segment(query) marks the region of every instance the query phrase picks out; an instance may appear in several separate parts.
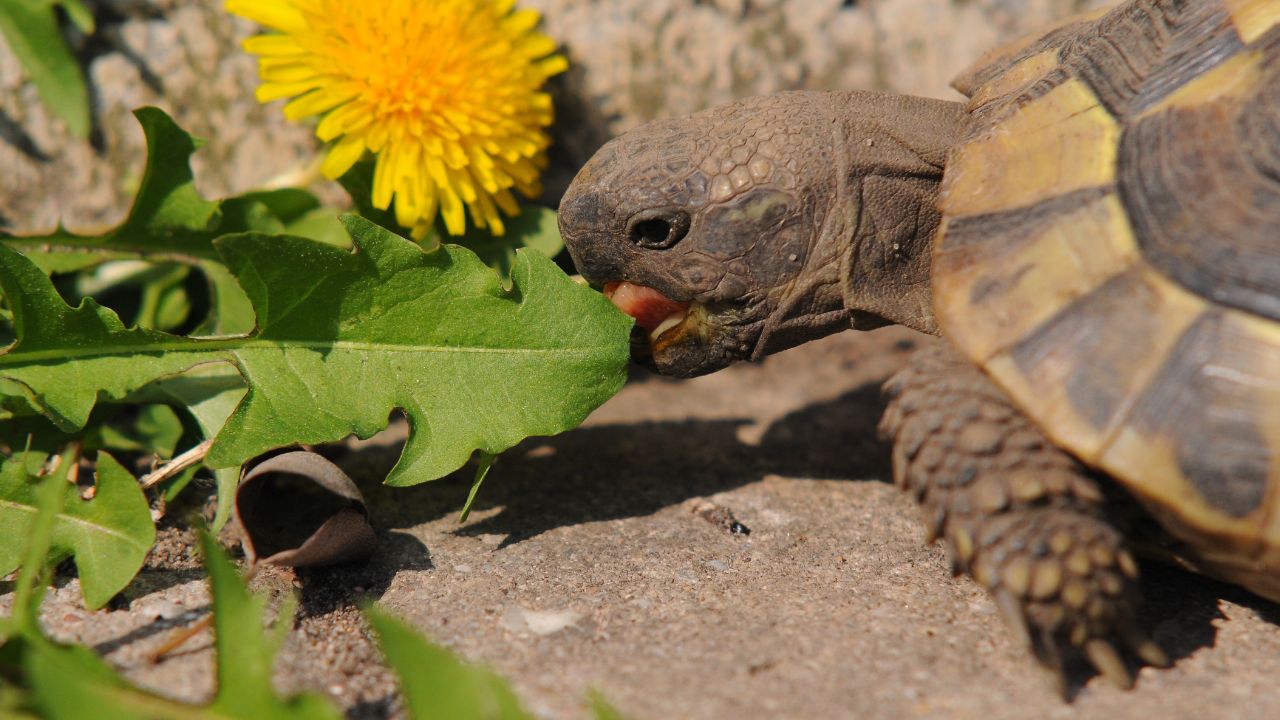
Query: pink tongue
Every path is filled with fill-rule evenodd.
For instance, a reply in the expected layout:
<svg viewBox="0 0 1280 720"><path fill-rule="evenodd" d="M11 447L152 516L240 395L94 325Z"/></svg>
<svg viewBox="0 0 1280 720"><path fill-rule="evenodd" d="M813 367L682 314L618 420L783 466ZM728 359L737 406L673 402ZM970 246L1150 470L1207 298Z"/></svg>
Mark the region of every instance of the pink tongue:
<svg viewBox="0 0 1280 720"><path fill-rule="evenodd" d="M636 319L637 325L650 331L658 327L666 320L676 314L686 312L689 303L674 301L654 289L628 282L609 282L604 287L604 294L623 312Z"/></svg>

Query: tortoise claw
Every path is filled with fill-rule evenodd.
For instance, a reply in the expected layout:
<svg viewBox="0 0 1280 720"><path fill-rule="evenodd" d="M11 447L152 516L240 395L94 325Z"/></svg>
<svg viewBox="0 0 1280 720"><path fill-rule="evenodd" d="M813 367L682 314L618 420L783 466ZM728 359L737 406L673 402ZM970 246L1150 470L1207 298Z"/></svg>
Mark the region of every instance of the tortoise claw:
<svg viewBox="0 0 1280 720"><path fill-rule="evenodd" d="M1015 636L1022 646L1030 650L1035 650L1022 605L1012 594L1002 588L996 588L993 593L997 607L1007 626Z"/></svg>
<svg viewBox="0 0 1280 720"><path fill-rule="evenodd" d="M1145 663L1150 666L1161 668L1169 667L1171 663L1167 655L1157 643L1140 630L1130 627L1122 629L1122 634L1126 645Z"/></svg>
<svg viewBox="0 0 1280 720"><path fill-rule="evenodd" d="M1108 641L1094 638L1086 641L1083 647L1085 653L1091 664L1109 681L1118 688L1126 690L1132 688L1134 683L1133 677L1117 649Z"/></svg>

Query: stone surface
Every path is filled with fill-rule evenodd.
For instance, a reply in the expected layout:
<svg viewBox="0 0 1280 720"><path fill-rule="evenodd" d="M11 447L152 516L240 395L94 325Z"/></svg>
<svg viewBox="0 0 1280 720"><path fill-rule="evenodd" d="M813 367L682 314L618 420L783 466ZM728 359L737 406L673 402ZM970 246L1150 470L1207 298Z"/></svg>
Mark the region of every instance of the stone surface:
<svg viewBox="0 0 1280 720"><path fill-rule="evenodd" d="M921 338L902 329L840 336L691 382L641 376L573 433L529 442L500 459L469 522L455 520L470 478L461 476L405 490L376 486L399 450L391 434L340 459L363 482L382 544L369 564L324 570L262 572L254 585L272 594L299 592L302 608L277 668L278 686L324 691L357 719L403 713L354 603L372 598L470 659L488 663L512 680L528 706L542 717L583 717L583 693L596 687L630 717L904 718L1272 718L1280 716L1280 609L1236 588L1156 566L1144 566L1147 608L1142 621L1176 660L1171 670L1142 670L1135 691L1122 693L1093 678L1066 704L1004 629L989 599L968 580L952 579L941 549L925 546L916 508L887 482L888 451L874 436L882 406L877 388ZM796 87L867 87L946 96L946 79L986 47L1086 3L1078 0L608 0L529 0L547 13L546 29L564 44L575 68L556 87L561 115L551 193L605 137L653 117L693 110L739 95ZM45 111L5 50L0 55L0 213L10 229L49 228L59 216L82 228L113 222L123 213L142 166L141 134L126 111L138 104L158 102L209 143L199 156L202 188L211 195L244 190L309 161L314 146L308 129L284 123L277 107L253 103L254 64L235 47L249 25L228 20L211 0L113 2L112 34L84 51L95 90L96 145L74 143ZM90 644L135 682L194 701L213 692L211 639L205 634L154 666L146 658L174 631L207 613L207 595L188 532L167 527L140 578L102 613L87 613L79 606L77 581L63 579L44 607L43 622L56 637ZM752 532L739 536L704 518L707 502L725 509Z"/></svg>
<svg viewBox="0 0 1280 720"><path fill-rule="evenodd" d="M553 82L560 122L553 128L552 166L546 175L546 202L554 204L577 168L610 136L650 119L695 111L737 97L789 89L875 89L949 97L948 79L984 50L1074 10L1099 4L1097 0L690 0L527 0L528 5L545 12L544 30L561 43L573 69ZM96 0L99 33L75 42L90 85L94 128L92 142L77 142L45 107L0 38L0 168L0 228L15 232L47 232L61 219L69 228L92 232L122 219L140 179L145 154L142 134L129 112L140 105L160 105L189 131L209 141L196 158L197 185L211 198L244 191L306 168L318 147L308 127L285 122L278 102L263 107L252 98L257 83L255 61L239 49L239 42L255 30L251 24L230 16L213 0ZM342 197L326 184L326 197Z"/></svg>
<svg viewBox="0 0 1280 720"><path fill-rule="evenodd" d="M144 168L145 148L143 133L130 112L139 106L154 105L165 109L189 132L208 141L194 161L198 188L211 198L258 187L271 178L311 162L315 145L309 128L285 123L278 104L263 107L252 99L257 80L254 60L239 49L239 42L253 30L251 24L227 15L219 3L206 0L174 0L163 2L96 2L99 32L76 43L90 88L93 128L89 143L72 138L61 121L48 111L4 42L0 39L0 168L0 227L13 232L46 232L61 220L71 229L90 232L115 224L126 214Z"/></svg>
<svg viewBox="0 0 1280 720"><path fill-rule="evenodd" d="M362 482L382 543L367 565L303 571L266 570L254 582L269 593L299 592L301 612L277 668L277 684L284 690L308 687L330 695L355 719L397 716L393 677L381 665L354 603L371 598L468 658L487 663L512 680L528 708L545 718L586 717L581 698L596 688L631 718L955 718L976 720L1198 718L1267 719L1280 715L1280 609L1237 588L1155 565L1143 565L1148 602L1141 621L1176 661L1170 670L1142 669L1135 691L1123 692L1086 675L1073 703L1065 703L1002 624L989 598L969 580L952 578L943 551L923 544L923 527L910 500L886 482L888 451L874 436L882 405L877 386L923 338L892 328L862 335L851 332L690 382L639 376L579 429L555 438L531 440L500 459L467 523L456 522L469 477L396 490L374 484L399 452L394 433L368 442L338 460ZM205 635L156 666L145 659L175 628L207 612L207 598L186 532L166 529L141 579L104 613L80 610L76 580L65 581L44 608L44 623L59 637L91 644L135 681L166 693L200 700L212 693L212 655ZM706 502L725 508L752 532L737 536L700 514Z"/></svg>

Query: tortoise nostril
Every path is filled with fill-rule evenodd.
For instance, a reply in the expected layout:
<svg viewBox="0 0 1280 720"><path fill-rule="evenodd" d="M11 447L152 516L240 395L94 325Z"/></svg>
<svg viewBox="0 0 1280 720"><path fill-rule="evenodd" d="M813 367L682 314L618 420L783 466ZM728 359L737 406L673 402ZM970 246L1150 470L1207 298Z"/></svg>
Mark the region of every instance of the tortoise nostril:
<svg viewBox="0 0 1280 720"><path fill-rule="evenodd" d="M631 218L628 224L628 236L632 243L647 249L664 249L672 247L684 237L689 228L689 217L683 210L662 209L642 211Z"/></svg>

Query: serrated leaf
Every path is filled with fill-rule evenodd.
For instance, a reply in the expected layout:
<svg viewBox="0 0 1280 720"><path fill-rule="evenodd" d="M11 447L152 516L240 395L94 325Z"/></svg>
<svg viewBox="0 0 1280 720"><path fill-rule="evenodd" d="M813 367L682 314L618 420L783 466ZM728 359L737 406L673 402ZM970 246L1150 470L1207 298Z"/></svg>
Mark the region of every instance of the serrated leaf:
<svg viewBox="0 0 1280 720"><path fill-rule="evenodd" d="M220 201L205 200L196 190L189 160L201 143L179 127L169 116L157 108L143 107L133 113L144 130L148 162L131 210L121 225L101 235L76 235L60 228L52 234L31 236L0 236L0 243L22 252L47 274L75 272L114 260L178 261L199 267L208 278L214 311L201 329L220 334L248 331L252 326L252 317L246 322L242 311L249 306L237 284L230 282L210 241L223 234L248 231L277 232L320 205L313 195L302 190L286 189L249 193Z"/></svg>
<svg viewBox="0 0 1280 720"><path fill-rule="evenodd" d="M194 339L123 327L114 313L87 300L74 310L64 303L42 272L16 253L0 245L0 285L11 300L19 341L0 358L0 377L22 384L25 397L61 427L81 427L98 397L120 398L153 380L208 362L231 361L249 384L249 392L221 430L206 460L212 467L231 467L269 449L292 444L334 441L353 433L366 438L384 427L392 410L403 409L414 428L388 484L410 484L439 477L461 466L476 449L495 455L531 435L552 435L573 427L620 388L625 378L631 321L598 293L573 282L549 260L536 253L518 252L510 292L473 253L452 245L430 252L354 215L345 219L356 248L355 253L299 238L251 233L220 238L218 247L256 309L258 330L248 337Z"/></svg>
<svg viewBox="0 0 1280 720"><path fill-rule="evenodd" d="M155 539L155 530L146 500L135 478L107 453L98 453L96 495L91 501L80 500L75 485L65 484L64 503L55 520L51 552L57 558L74 557L86 606L95 609L102 606L131 581L141 567ZM37 484L31 482L20 460L8 459L0 467L0 537L19 538L29 534L38 515ZM24 561L17 543L0 543L0 576L13 571Z"/></svg>
<svg viewBox="0 0 1280 720"><path fill-rule="evenodd" d="M275 656L284 638L282 633L263 634L265 602L262 597L251 595L235 568L209 533L200 533L201 546L213 596L214 631L217 656L217 695L208 710L238 718L325 719L342 717L327 701L313 694L305 694L282 700L276 696L272 683L272 669ZM282 610L275 621L287 628L292 619L292 608L287 613Z"/></svg>
<svg viewBox="0 0 1280 720"><path fill-rule="evenodd" d="M196 366L181 374L161 379L147 385L125 399L130 402L160 402L186 407L200 427L204 437L210 438L216 435L246 393L245 382L237 370L229 364L215 363ZM218 532L230 520L235 491L239 478L239 469L234 467L213 470L217 486L217 506L212 527L213 532Z"/></svg>
<svg viewBox="0 0 1280 720"><path fill-rule="evenodd" d="M319 201L309 192L293 188L251 192L217 201L204 199L196 189L189 160L202 143L179 127L163 110L147 106L133 111L145 135L147 154L143 177L128 215L118 227L98 235L79 235L60 228L50 234L19 236L0 234L0 242L23 252L46 272L74 272L112 259L177 260L193 265L201 260L220 261L210 242L222 234L251 231L281 232L320 207Z"/></svg>
<svg viewBox="0 0 1280 720"><path fill-rule="evenodd" d="M61 300L48 277L22 255L0 243L0 285L11 308L18 340L0 357L0 376L25 388L23 395L61 429L68 432L83 427L100 396L117 400L153 379L185 370L201 361L187 354L197 349L193 341L152 330L124 327L115 313L87 297L76 309Z"/></svg>
<svg viewBox="0 0 1280 720"><path fill-rule="evenodd" d="M44 102L67 123L68 127L77 138L88 138L90 122L88 95L83 75L59 28L54 7L60 0L5 0L0 6L0 27L9 47L18 58L36 86ZM68 11L77 24L82 23L86 14L83 7L77 2L67 6Z"/></svg>
<svg viewBox="0 0 1280 720"><path fill-rule="evenodd" d="M325 442L353 433L364 438L383 428L391 411L403 408L413 428L402 456L387 483L410 484L441 476L463 465L475 449L496 455L529 435L552 435L578 425L590 411L621 388L628 359L630 321L597 293L573 282L545 257L524 251L517 255L510 293L473 253L451 245L429 252L355 215L344 218L357 249L355 254L295 239L232 236L217 242L259 313L257 341L233 353L252 388L209 453L213 465L232 465L274 447L300 442Z"/></svg>
<svg viewBox="0 0 1280 720"><path fill-rule="evenodd" d="M377 636L379 646L391 667L398 675L410 716L416 720L522 720L531 717L522 707L507 683L497 675L483 668L462 663L450 652L426 641L405 624L377 608L369 607L365 613Z"/></svg>

